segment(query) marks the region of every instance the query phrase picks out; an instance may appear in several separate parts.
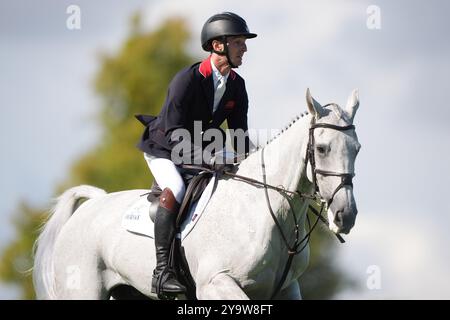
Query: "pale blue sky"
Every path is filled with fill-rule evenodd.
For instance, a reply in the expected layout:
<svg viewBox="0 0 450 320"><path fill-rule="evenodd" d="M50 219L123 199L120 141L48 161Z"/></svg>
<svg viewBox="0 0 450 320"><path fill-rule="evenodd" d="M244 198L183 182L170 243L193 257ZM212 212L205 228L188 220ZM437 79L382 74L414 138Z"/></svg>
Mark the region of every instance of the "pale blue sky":
<svg viewBox="0 0 450 320"><path fill-rule="evenodd" d="M361 103L355 122L362 149L356 163L355 194L359 211L356 226L347 239L347 244L337 248L341 266L358 279L361 290L341 293L337 298L450 298L448 267L450 263L448 228L450 221L447 198L450 157L450 128L447 124L450 114L447 104L449 97L450 46L446 32L450 27L447 15L450 5L445 1L302 1L203 1L183 0L161 1L76 1L82 10L81 30L71 31L66 28L66 8L74 1L47 0L43 1L3 1L0 6L0 147L4 156L1 160L0 249L14 236L9 224L19 199L25 199L35 205L48 206L56 184L64 179L71 162L95 143L99 133L92 119L100 104L92 91L92 78L98 67L96 54L99 50L114 51L126 36L128 19L135 10L142 9L145 24L150 30L172 14L185 16L193 35L190 51L200 56L199 35L204 20L214 13L227 10L236 12L245 17L252 32L258 33L259 37L248 41L248 51L238 72L246 79L250 100L250 126L256 128L280 128L305 109L305 91L308 86L318 101L344 104L352 88L359 87ZM380 266L382 289L370 291L365 285L369 265ZM381 9L381 30L367 29L367 7L373 4ZM14 290L2 289L0 298L15 298Z"/></svg>

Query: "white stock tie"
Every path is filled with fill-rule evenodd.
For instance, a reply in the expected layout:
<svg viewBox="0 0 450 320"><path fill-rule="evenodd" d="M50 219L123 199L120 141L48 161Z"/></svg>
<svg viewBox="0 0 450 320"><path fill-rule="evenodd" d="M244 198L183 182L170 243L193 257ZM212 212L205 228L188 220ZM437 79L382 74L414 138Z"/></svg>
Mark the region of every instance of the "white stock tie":
<svg viewBox="0 0 450 320"><path fill-rule="evenodd" d="M217 84L217 87L215 91L214 96L213 113L216 111L220 101L226 89L226 84L225 77L221 75Z"/></svg>

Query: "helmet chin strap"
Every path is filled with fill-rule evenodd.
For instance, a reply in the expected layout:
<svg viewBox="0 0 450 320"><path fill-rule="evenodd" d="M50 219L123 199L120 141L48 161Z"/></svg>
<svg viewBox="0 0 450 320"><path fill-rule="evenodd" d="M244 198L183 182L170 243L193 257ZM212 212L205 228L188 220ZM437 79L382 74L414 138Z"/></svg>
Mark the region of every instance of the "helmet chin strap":
<svg viewBox="0 0 450 320"><path fill-rule="evenodd" d="M225 36L223 36L221 40L224 45L224 50L222 51L217 51L213 49L212 51L217 54L222 56L226 56L228 64L229 64L231 68L237 68L239 67L233 64L231 59L229 55L228 44Z"/></svg>

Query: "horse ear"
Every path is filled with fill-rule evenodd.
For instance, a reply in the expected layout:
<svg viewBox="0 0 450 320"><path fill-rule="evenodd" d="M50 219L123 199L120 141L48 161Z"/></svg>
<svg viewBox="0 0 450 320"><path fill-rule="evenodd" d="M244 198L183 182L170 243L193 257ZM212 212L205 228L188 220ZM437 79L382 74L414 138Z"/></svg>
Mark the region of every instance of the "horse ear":
<svg viewBox="0 0 450 320"><path fill-rule="evenodd" d="M345 111L346 114L351 122L352 123L357 110L359 106L359 94L358 89L354 89L350 95L347 101L347 103L344 111Z"/></svg>
<svg viewBox="0 0 450 320"><path fill-rule="evenodd" d="M306 95L306 99L309 112L316 117L317 121L319 119L323 116L323 107L311 96L309 88L307 88Z"/></svg>

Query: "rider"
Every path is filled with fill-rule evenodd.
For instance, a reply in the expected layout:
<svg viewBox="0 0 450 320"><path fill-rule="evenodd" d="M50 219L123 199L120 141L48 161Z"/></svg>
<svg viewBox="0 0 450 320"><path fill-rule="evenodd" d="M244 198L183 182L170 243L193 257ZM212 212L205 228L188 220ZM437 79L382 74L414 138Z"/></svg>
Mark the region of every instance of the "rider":
<svg viewBox="0 0 450 320"><path fill-rule="evenodd" d="M248 98L244 81L232 68L238 68L242 63L243 54L247 51L246 39L257 37L255 33L250 33L245 20L236 14L229 12L212 15L204 24L201 34L202 49L211 53L208 58L178 72L171 81L165 103L158 117L140 115L136 116L146 127L138 147L142 151L153 176L162 190L155 219L155 227L156 267L153 273L152 284L152 292L173 294L185 292L186 288L177 280L176 276L168 266L170 246L175 234L175 222L185 191L185 186L177 165L172 156L172 150L179 142L171 138L175 129L187 129L191 136L191 142L195 140L194 122L201 123L203 130L213 128L218 129L226 119L230 129L241 129L246 133L248 128L247 118ZM245 155L249 153L250 143L247 135L245 141ZM237 141L233 141L235 151Z"/></svg>

